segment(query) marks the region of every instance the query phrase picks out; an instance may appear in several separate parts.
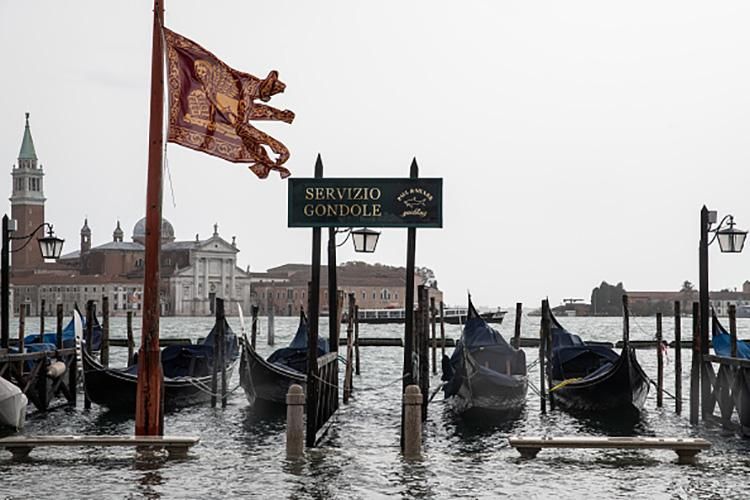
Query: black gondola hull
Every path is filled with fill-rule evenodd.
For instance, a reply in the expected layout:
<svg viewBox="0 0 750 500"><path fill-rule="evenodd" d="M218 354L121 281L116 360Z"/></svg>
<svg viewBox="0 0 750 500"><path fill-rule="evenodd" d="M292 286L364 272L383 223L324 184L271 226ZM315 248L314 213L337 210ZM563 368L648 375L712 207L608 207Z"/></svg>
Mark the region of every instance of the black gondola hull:
<svg viewBox="0 0 750 500"><path fill-rule="evenodd" d="M517 375L509 377L502 382L493 377L473 377L470 382L466 378L456 394L446 400L456 412L461 413L476 410L510 415L520 413L525 405L528 384L526 376Z"/></svg>
<svg viewBox="0 0 750 500"><path fill-rule="evenodd" d="M250 405L280 406L286 404L286 395L291 385L296 383L306 388L306 375L296 371L267 361L245 342L243 346L240 362L240 383Z"/></svg>
<svg viewBox="0 0 750 500"><path fill-rule="evenodd" d="M564 381L558 380L552 380L553 387L552 396L556 404L563 408L578 411L590 412L640 411L644 406L649 390L649 379L638 363L633 352L629 347L624 347L618 360L609 370L593 378L569 383L556 389L553 388Z"/></svg>
<svg viewBox="0 0 750 500"><path fill-rule="evenodd" d="M84 389L89 399L94 403L118 412L134 414L136 405L137 375L116 369L105 368L84 349L82 355L82 361L84 376ZM211 376L199 377L164 378L164 408L169 410L206 402L210 400ZM227 367L227 380L231 378L234 362Z"/></svg>

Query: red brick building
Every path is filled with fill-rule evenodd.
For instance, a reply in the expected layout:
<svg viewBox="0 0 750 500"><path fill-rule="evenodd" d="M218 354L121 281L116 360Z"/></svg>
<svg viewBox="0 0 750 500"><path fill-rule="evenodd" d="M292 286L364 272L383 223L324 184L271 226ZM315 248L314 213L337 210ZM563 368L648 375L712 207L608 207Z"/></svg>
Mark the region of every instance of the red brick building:
<svg viewBox="0 0 750 500"><path fill-rule="evenodd" d="M403 308L405 296L405 268L378 264L372 265L361 262L347 262L337 267L338 288L346 293L354 292L359 309L372 309ZM309 264L286 264L268 270L264 273L251 273L253 284L253 299L260 307L260 314L265 315L271 306L275 314L290 316L298 314L300 308L308 309L308 284L311 275ZM428 286L430 295L439 303L443 295L435 280L423 274L415 273L415 287L424 284ZM327 266L321 266L320 312L328 313L328 275Z"/></svg>

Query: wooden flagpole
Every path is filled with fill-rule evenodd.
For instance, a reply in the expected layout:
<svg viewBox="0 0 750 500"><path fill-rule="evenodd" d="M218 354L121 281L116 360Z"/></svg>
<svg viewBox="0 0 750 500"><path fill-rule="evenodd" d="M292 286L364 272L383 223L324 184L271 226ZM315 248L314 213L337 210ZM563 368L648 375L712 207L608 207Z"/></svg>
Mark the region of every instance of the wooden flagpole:
<svg viewBox="0 0 750 500"><path fill-rule="evenodd" d="M154 436L163 435L163 380L159 346L159 332L160 304L159 296L162 195L163 137L164 76L164 51L161 28L164 12L163 0L154 0L151 83L149 142L147 190L144 293L143 296L142 333L138 364L135 435L140 436Z"/></svg>

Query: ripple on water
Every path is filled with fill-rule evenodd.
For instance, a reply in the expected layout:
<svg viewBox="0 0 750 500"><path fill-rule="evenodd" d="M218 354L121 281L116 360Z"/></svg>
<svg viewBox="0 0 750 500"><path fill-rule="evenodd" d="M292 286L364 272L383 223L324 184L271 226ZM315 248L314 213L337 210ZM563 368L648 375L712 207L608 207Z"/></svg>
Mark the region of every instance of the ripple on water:
<svg viewBox="0 0 750 500"><path fill-rule="evenodd" d="M265 414L248 407L241 389L230 395L227 408L191 407L166 414L165 425L168 434L201 436L201 442L186 460L133 460L133 450L113 448L35 449L30 463L11 464L8 453L0 457L3 496L23 498L65 495L74 498L387 498L495 498L503 496L530 498L697 498L744 497L750 465L750 442L723 433L720 429L691 428L686 415L675 416L672 400L665 396L665 408L657 409L652 394L640 419L603 421L556 410L540 415L538 397L530 391L525 409L518 418L501 422L486 418L466 419L458 417L436 396L424 428L425 456L421 461L407 462L399 454L401 348L361 348L362 375L354 378L355 392L350 404L341 408L322 446L308 452L303 462L287 461L284 452L284 412ZM672 451L543 450L535 460L523 461L505 439L510 435L566 435L580 433L594 435L696 436L711 440L714 448L700 454L697 466L679 466ZM134 420L95 407L85 412L80 403L77 409L63 409L29 418L25 434L132 434ZM616 341L621 335L621 318L565 318L566 326L589 339ZM203 337L212 325L211 318L162 318L163 337ZM296 327L296 318L276 318L276 345L283 346L291 339ZM361 325L361 336L401 336L402 325ZM631 319L631 338L644 339L653 334L652 319ZM657 359L652 351L638 351L638 359L653 378ZM690 352L683 350L683 395L688 395ZM524 336L538 336L538 317L524 321ZM666 388L674 389L674 355L665 369ZM111 318L113 336L126 336L123 318ZM739 319L740 335L750 336L750 320ZM261 334L257 347L265 356L273 352ZM115 348L112 358L115 365L124 363L124 350ZM460 329L449 325L448 337L457 337ZM527 349L527 360L536 359L537 350ZM229 386L235 388L239 376L235 372ZM671 324L665 317L664 332L671 332ZM531 372L531 379L536 385L539 371ZM34 330L33 319L27 320L27 329ZM509 325L501 325L501 332L507 336ZM432 387L439 385L439 377L432 377ZM230 318L230 324L237 330L236 318Z"/></svg>

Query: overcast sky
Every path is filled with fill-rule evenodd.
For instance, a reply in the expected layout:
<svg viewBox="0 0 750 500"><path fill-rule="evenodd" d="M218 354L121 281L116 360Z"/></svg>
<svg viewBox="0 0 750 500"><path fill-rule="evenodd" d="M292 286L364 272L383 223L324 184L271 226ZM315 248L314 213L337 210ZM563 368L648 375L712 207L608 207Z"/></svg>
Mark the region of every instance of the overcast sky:
<svg viewBox="0 0 750 500"><path fill-rule="evenodd" d="M722 215L733 213L740 228L750 227L748 171L750 164L750 2L628 1L482 1L274 2L166 0L166 26L206 47L234 68L262 77L275 68L288 88L269 104L296 112L294 124L259 124L292 151L287 165L295 176L311 177L317 152L322 155L326 176L406 177L412 157L417 157L421 176L444 177L444 229L418 230L417 265L433 268L449 303L462 303L468 288L479 304L508 306L519 300L533 308L547 295L554 306L566 297L587 298L600 281L623 282L628 290L676 290L684 280L698 281L699 210L704 203ZM0 191L11 194L10 172L20 150L25 111L29 111L36 150L45 171L46 217L66 240L65 252L76 250L84 217L88 217L94 246L110 240L118 218L128 238L136 221L144 216L151 46L152 4L149 0L110 2L0 0L0 59L4 68L0 96L0 161L8 174L0 177ZM288 262L310 262L310 229L287 229L286 183L275 174L261 182L243 166L169 144L163 211L181 240L209 237L216 221L225 240L237 236L239 266L260 270ZM736 288L749 278L750 254L720 254L715 244L710 254L712 288ZM407 230L384 230L376 253L362 258L347 245L339 249L340 261L355 259L404 266Z"/></svg>

